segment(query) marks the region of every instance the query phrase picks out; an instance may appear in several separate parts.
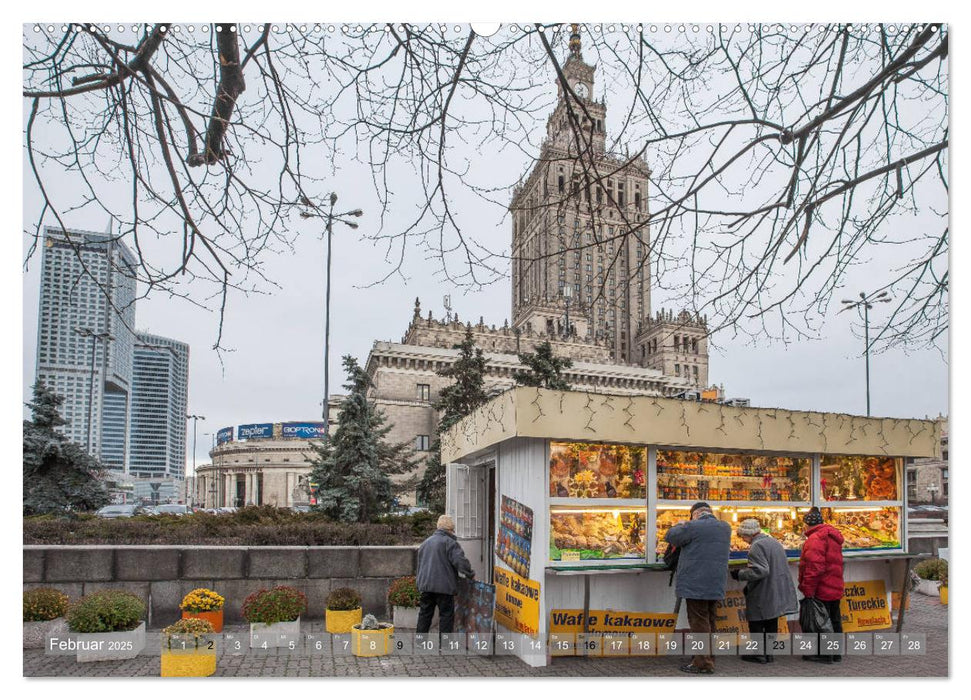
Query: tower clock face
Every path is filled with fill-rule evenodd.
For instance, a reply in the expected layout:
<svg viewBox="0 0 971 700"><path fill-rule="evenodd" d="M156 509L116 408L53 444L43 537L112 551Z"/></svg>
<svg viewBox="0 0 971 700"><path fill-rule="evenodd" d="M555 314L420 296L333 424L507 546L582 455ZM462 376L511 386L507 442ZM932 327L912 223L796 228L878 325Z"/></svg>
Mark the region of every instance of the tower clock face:
<svg viewBox="0 0 971 700"><path fill-rule="evenodd" d="M575 84L574 89L575 93L581 98L586 98L588 95L588 91L586 86L583 82L579 82Z"/></svg>

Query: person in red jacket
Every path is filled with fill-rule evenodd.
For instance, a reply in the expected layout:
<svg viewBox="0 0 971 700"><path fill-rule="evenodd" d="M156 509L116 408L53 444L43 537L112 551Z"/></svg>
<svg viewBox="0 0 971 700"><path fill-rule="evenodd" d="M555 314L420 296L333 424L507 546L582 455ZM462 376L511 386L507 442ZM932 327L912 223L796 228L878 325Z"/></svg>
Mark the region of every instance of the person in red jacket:
<svg viewBox="0 0 971 700"><path fill-rule="evenodd" d="M835 633L842 633L840 602L844 594L842 546L844 539L841 533L834 527L823 522L822 516L818 508L812 507L804 518L806 539L801 552L798 575L798 589L807 598L815 598L823 602L828 612ZM825 664L842 661L840 655L816 655L803 658Z"/></svg>

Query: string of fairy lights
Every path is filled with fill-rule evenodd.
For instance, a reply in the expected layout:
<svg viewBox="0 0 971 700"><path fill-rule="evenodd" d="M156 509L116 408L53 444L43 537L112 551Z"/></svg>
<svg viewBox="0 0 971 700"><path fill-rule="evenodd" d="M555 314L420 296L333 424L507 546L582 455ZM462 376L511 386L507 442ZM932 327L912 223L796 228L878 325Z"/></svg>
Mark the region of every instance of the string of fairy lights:
<svg viewBox="0 0 971 700"><path fill-rule="evenodd" d="M750 430L762 450L785 451L787 442L791 451L828 453L832 450L854 454L854 445L869 442L866 451L872 450L872 438L878 439L878 448L884 455L891 456L891 446L906 441L910 447L918 439L927 438L927 445L939 443L939 429L934 421L896 418L870 418L840 413L836 414L775 408L727 407L723 404L707 405L693 401L654 396L618 395L584 391L580 415L586 420L581 431L587 435L615 434L605 428L617 425L636 435L638 429L635 423L645 410L651 410L650 420L664 419L674 411L680 426L681 435L673 434L668 438L673 444L691 444L692 428L697 429L718 419L714 431L731 438L729 418L734 420L740 433ZM479 439L498 428L503 435L508 434L507 411L515 409L510 389L461 421L453 431L442 436L443 443L454 449L457 436L461 435L466 446L478 444ZM549 425L551 421L575 411L567 401L570 393L534 388L521 420ZM788 432L782 441L775 439L766 448L766 436L781 421L788 423ZM551 406L557 406L556 415L551 415ZM695 447L717 447L699 444ZM811 444L814 439L819 443L815 447ZM556 403L549 402L555 396Z"/></svg>

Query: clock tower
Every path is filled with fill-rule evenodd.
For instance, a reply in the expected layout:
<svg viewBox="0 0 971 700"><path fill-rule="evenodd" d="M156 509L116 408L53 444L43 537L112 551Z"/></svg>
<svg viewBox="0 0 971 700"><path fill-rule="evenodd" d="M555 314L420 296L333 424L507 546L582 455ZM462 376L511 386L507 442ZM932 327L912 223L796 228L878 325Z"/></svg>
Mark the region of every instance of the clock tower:
<svg viewBox="0 0 971 700"><path fill-rule="evenodd" d="M605 136L604 124L606 111L603 102L595 100L594 89L594 68L583 61L578 24L573 24L569 45L569 55L562 68L562 72L573 94L565 91L561 82L557 76L558 103L547 124L548 137L559 147L573 154L591 148L598 153L603 153Z"/></svg>

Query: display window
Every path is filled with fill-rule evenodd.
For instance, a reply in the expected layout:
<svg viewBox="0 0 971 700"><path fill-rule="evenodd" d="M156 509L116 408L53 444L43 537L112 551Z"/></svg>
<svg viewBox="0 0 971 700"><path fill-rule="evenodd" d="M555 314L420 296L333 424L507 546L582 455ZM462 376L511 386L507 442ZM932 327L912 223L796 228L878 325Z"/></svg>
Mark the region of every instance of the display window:
<svg viewBox="0 0 971 700"><path fill-rule="evenodd" d="M820 461L820 488L824 501L896 501L900 499L899 477L901 460L889 457L832 455L822 455Z"/></svg>
<svg viewBox="0 0 971 700"><path fill-rule="evenodd" d="M901 545L900 516L901 508L897 507L834 507L820 509L824 522L828 523L839 530L844 537L843 550L899 549Z"/></svg>
<svg viewBox="0 0 971 700"><path fill-rule="evenodd" d="M569 561L611 559L645 559L645 550L647 510L643 507L594 508L576 507L552 507L550 513L550 560L555 561Z"/></svg>
<svg viewBox="0 0 971 700"><path fill-rule="evenodd" d="M745 519L753 518L758 520L764 533L773 537L780 542L790 555L797 555L804 541L802 516L808 511L808 507L791 507L779 508L712 506L714 516L732 525L731 557L743 557L750 547L736 532L738 524ZM664 537L671 526L690 519L690 512L687 507L669 506L659 506L657 511L655 551L658 556L662 555L667 546Z"/></svg>
<svg viewBox="0 0 971 700"><path fill-rule="evenodd" d="M657 498L662 500L809 502L812 458L782 456L657 449Z"/></svg>
<svg viewBox="0 0 971 700"><path fill-rule="evenodd" d="M591 443L562 443L552 442L551 447L549 478L549 492L551 497L560 498L617 499L643 499L646 495L646 448L638 446L614 445Z"/></svg>

